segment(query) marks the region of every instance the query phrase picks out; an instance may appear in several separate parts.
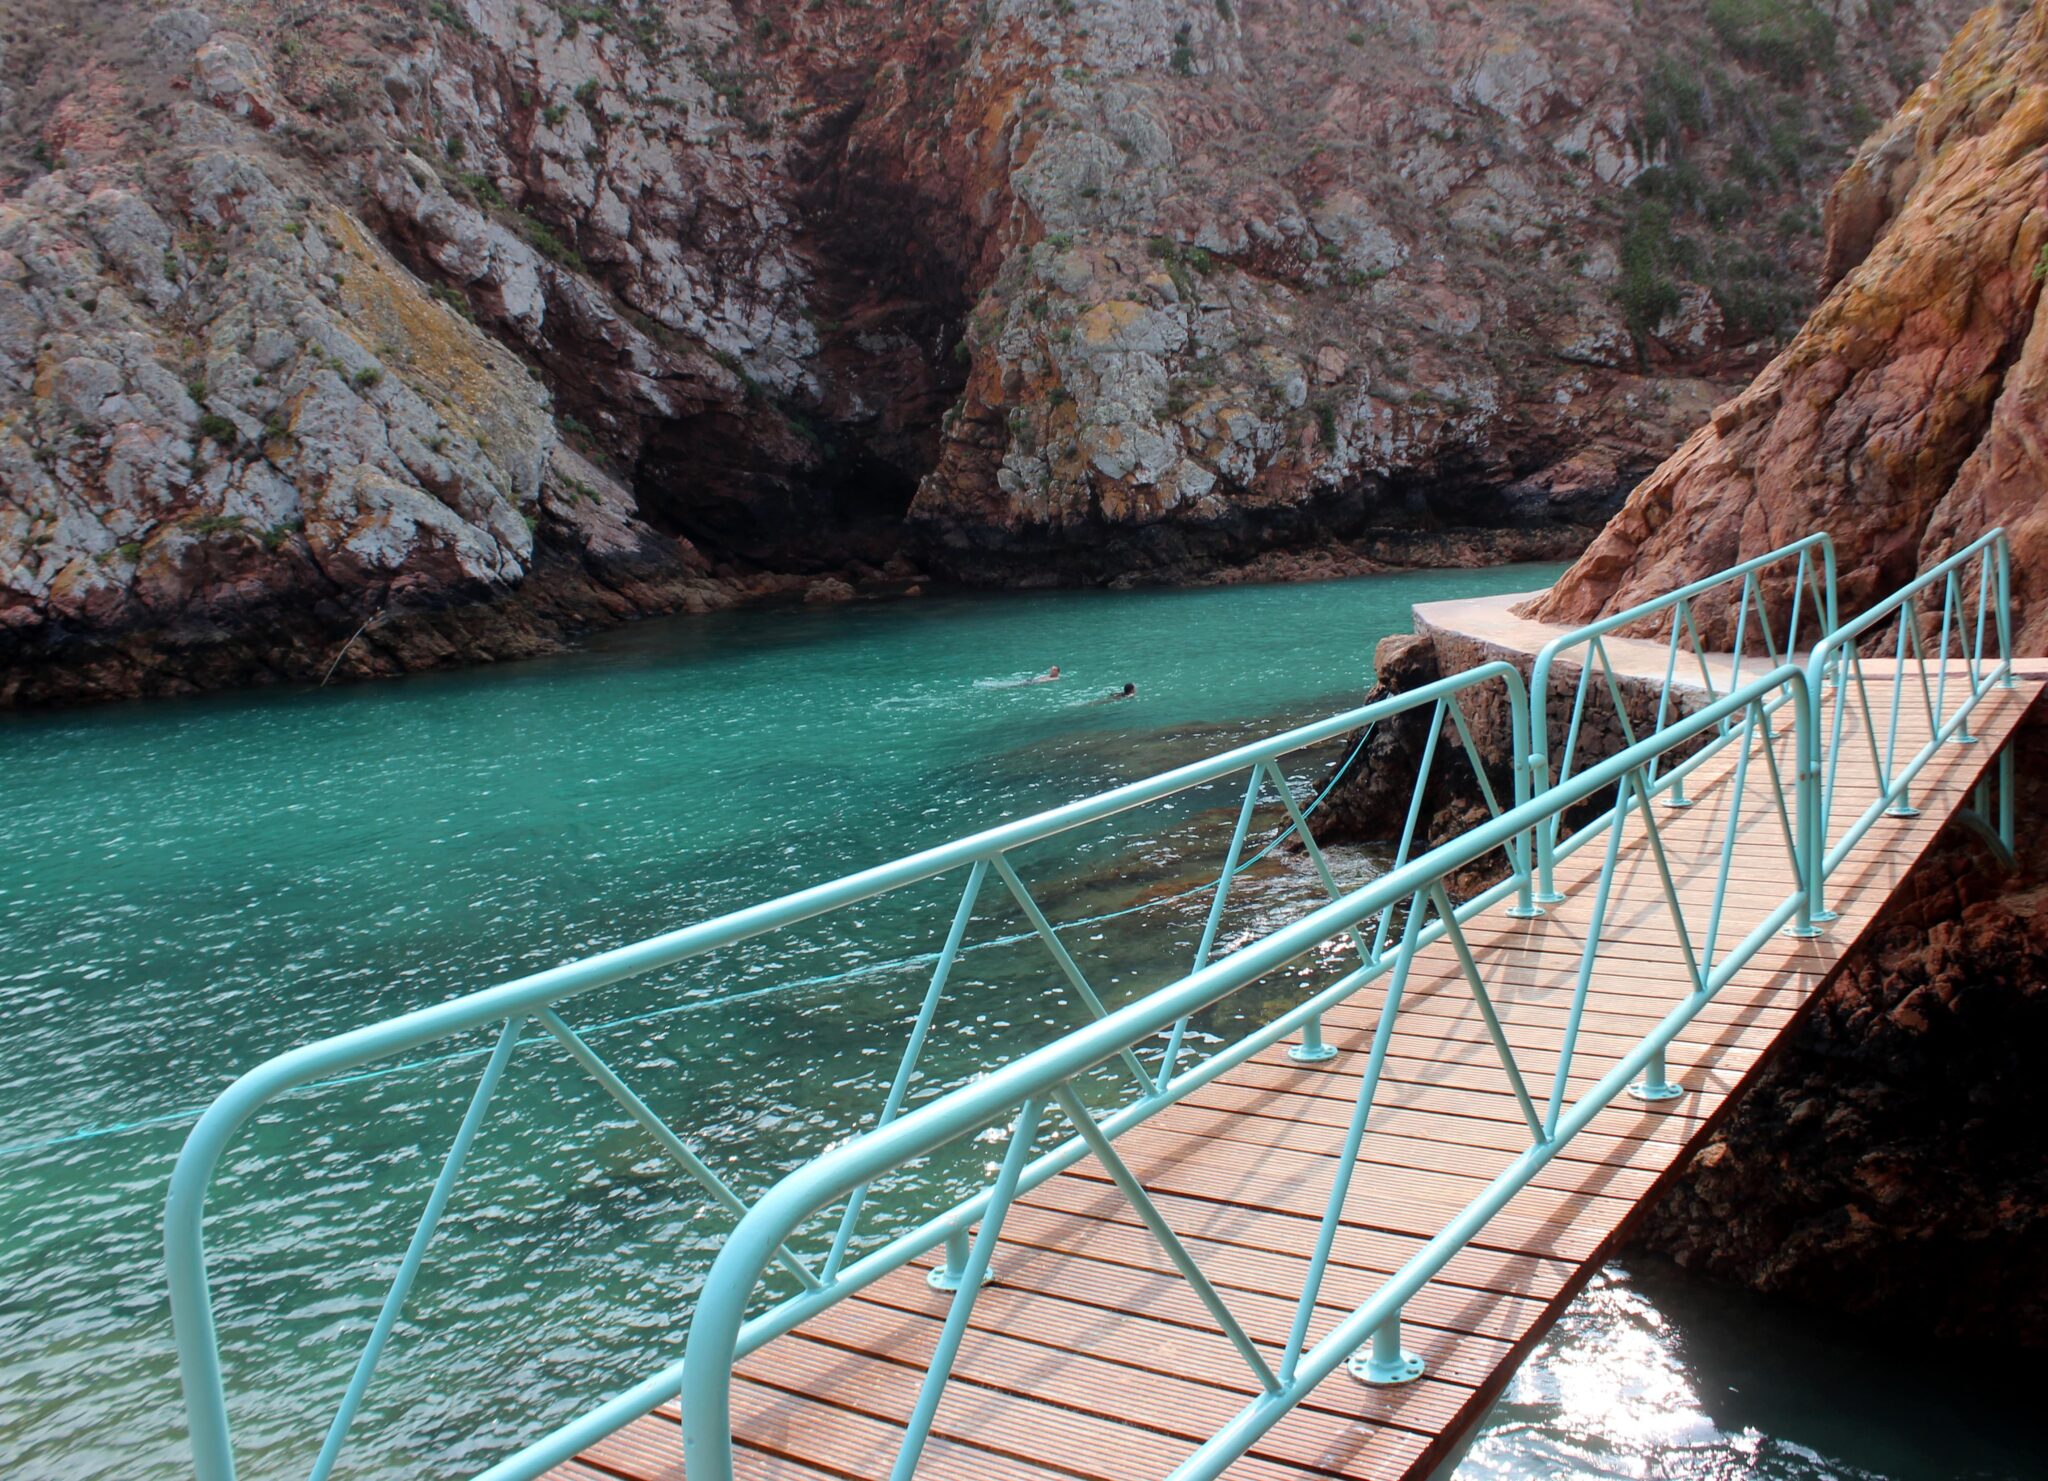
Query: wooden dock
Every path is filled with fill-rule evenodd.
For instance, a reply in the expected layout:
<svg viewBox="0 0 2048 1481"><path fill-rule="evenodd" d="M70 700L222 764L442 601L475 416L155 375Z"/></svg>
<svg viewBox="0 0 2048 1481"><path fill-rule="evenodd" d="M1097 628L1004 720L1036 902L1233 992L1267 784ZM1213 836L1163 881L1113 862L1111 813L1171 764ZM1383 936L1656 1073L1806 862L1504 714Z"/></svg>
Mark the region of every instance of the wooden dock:
<svg viewBox="0 0 2048 1481"><path fill-rule="evenodd" d="M1913 785L1920 817L1880 820L1830 882L1828 903L1842 913L1819 939L1774 938L1671 1046L1668 1066L1686 1094L1658 1105L1618 1098L1406 1306L1406 1345L1428 1362L1424 1378L1401 1387L1367 1388L1338 1372L1277 1426L1229 1474L1264 1481L1424 1477L1455 1451L1544 1332L1695 1149L1822 988L1987 768L2047 677L2032 663L2015 690L1993 692L1971 717L1980 744L1945 746ZM1023 1195L1003 1226L991 1285L980 1295L919 1474L976 1481L1030 1476L1126 1481L1165 1476L1258 1392L1243 1362L1093 1158ZM1119 1138L1117 1146L1256 1342L1276 1359L1297 1299L1383 994L1376 983L1325 1019L1335 1059L1306 1066L1270 1050ZM1440 942L1416 959L1311 1341L1359 1304L1528 1144L1529 1134L1449 945ZM761 1479L887 1476L950 1299L905 1269L834 1306L739 1364L732 1400L740 1474ZM1632 829L1609 909L1567 1098L1588 1088L1685 994L1688 974L1653 860ZM1547 1095L1591 913L1597 845L1558 865L1566 901L1535 921L1489 912L1466 931L1533 1095ZM1720 946L1725 950L1795 887L1763 766L1753 765ZM1692 808L1658 813L1681 894L1703 906L1712 896L1735 773L1733 746L1695 773ZM678 1419L672 1406L629 1424L552 1474L578 1481L681 1481ZM1834 816L1839 827L1878 794L1874 768L1844 747ZM1927 727L1901 720L1901 758L1925 742ZM1888 704L1889 688L1871 685L1872 709Z"/></svg>

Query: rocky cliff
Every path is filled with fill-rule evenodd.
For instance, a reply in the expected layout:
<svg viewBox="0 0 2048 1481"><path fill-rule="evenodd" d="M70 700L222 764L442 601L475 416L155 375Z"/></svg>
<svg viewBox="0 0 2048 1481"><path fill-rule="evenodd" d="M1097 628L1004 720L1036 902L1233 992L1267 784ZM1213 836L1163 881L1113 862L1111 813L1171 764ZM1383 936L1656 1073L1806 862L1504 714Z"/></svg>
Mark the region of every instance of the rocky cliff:
<svg viewBox="0 0 2048 1481"><path fill-rule="evenodd" d="M1987 8L1965 27L1932 78L1864 146L1828 200L1826 270L1836 286L1785 352L1645 483L1581 561L1534 610L1557 620L1581 620L1817 528L1837 539L1847 611L1996 524L2012 536L2016 648L2032 655L2048 649L2048 307L2048 2ZM2021 828L2019 870L2004 875L1965 829L1952 828L1751 1092L1649 1218L1642 1240L1694 1268L1915 1331L2036 1348L2048 1345L2048 1170L2040 1134L2048 1103L2033 1067L2048 1039L2048 865L2039 828ZM2048 722L2039 716L2017 737L2020 816L2037 820L2048 805L2042 765Z"/></svg>
<svg viewBox="0 0 2048 1481"><path fill-rule="evenodd" d="M1577 564L1529 611L1552 621L1583 622L1823 527L1841 548L1844 611L1904 583L1919 566L1999 523L2013 534L2017 648L2034 655L2048 647L2048 515L2042 281L2048 274L2048 0L1986 8L1966 24L1933 77L1860 150L1827 202L1826 270L1835 285L1809 321L1745 392L1724 404L1641 486ZM2048 1340L2048 1172L2040 1132L2048 1102L2035 1067L2048 1040L2048 855L2040 827L2021 828L2019 869L2005 874L1968 830L1951 827L1743 1099L1646 1220L1640 1239L1684 1264L1770 1292L1883 1321L1889 1330L2039 1348ZM1330 799L1328 837L1383 834L1415 732L1373 737L1387 783L1356 782ZM1472 660L1442 633L1383 643L1382 681L1399 690ZM2037 820L2048 807L2048 717L2037 712L2017 735L2020 817ZM1432 837L1456 829L1476 805L1466 789L1440 785L1429 800ZM1728 613L1707 609L1701 623L1710 639L1729 637Z"/></svg>
<svg viewBox="0 0 2048 1481"><path fill-rule="evenodd" d="M2048 273L2048 6L2011 3L1984 9L1965 26L1933 76L1862 147L1827 199L1825 271L1833 289L1788 346L1743 393L1723 404L1649 480L1531 615L1562 621L1583 621L1819 529L1838 544L1844 613L1903 584L1917 570L1997 524L2012 537L2018 647L2036 654L2048 646L2048 303L2041 290ZM1727 638L1725 610L1704 614L1710 637Z"/></svg>
<svg viewBox="0 0 2048 1481"><path fill-rule="evenodd" d="M1518 0L965 0L773 5L741 0L338 0L335 4L10 1L0 62L0 702L143 692L533 652L587 623L762 595L900 590L918 573L1002 583L1179 579L1337 541L1336 562L1566 554L1796 320L1823 255L1813 203L1857 136L1923 73L1962 5L1572 0L1567 15Z"/></svg>

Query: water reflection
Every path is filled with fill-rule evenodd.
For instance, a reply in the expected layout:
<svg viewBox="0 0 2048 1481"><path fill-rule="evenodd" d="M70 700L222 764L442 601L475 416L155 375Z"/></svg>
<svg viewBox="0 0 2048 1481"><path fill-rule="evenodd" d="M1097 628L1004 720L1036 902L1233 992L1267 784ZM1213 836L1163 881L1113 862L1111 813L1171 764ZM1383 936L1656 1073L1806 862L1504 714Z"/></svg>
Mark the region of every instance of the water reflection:
<svg viewBox="0 0 2048 1481"><path fill-rule="evenodd" d="M1955 1481L1959 1478L2036 1478L2042 1475L2042 1446L2030 1423L2032 1397L1997 1393L1998 1380L1984 1375L1984 1355L1930 1351L1923 1366L1907 1368L1908 1346L1877 1343L1866 1329L1699 1282L1661 1261L1639 1257L1601 1271L1517 1373L1456 1470L1456 1481L1526 1481L1565 1476L1640 1481Z"/></svg>

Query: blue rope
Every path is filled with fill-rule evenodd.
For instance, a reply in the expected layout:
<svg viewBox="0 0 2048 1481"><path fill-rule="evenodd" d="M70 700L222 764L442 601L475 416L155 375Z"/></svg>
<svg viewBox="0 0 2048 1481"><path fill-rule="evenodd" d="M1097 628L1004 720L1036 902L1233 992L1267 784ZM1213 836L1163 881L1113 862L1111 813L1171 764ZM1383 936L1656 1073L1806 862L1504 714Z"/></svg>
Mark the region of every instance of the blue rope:
<svg viewBox="0 0 2048 1481"><path fill-rule="evenodd" d="M587 1038L674 1015L729 1007L777 994L830 985L935 962L939 953L929 952L832 973L777 983L715 997L668 1005L614 1018L581 1030ZM81 1128L42 1138L0 1145L0 1158L27 1154L138 1131L198 1120L206 1106L180 1108L144 1118ZM492 1047L480 1046L313 1081L286 1093L294 1096L355 1084L488 1055ZM1168 896L1061 924L1055 932L1102 924L1210 892L1216 885L1202 884ZM1375 727L1368 725L1357 743L1302 813L1305 820L1323 803L1360 756ZM1298 830L1292 821L1280 832L1230 873L1232 880L1261 862ZM959 955L1035 940L1035 932L1021 932L963 946Z"/></svg>

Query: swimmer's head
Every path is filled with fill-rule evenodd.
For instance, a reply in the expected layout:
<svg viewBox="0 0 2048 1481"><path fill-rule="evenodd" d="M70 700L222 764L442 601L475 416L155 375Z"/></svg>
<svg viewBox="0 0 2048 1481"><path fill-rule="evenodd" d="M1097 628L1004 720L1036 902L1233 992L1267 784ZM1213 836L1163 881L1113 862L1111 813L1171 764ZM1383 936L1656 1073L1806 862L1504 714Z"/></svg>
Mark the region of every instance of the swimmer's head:
<svg viewBox="0 0 2048 1481"><path fill-rule="evenodd" d="M1136 685L1128 682L1123 686L1122 693L1127 696L1134 696L1136 691Z"/></svg>
<svg viewBox="0 0 2048 1481"><path fill-rule="evenodd" d="M1048 677L1057 678L1060 673L1059 666L1055 664L1049 667L1048 672Z"/></svg>

